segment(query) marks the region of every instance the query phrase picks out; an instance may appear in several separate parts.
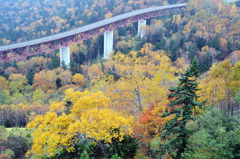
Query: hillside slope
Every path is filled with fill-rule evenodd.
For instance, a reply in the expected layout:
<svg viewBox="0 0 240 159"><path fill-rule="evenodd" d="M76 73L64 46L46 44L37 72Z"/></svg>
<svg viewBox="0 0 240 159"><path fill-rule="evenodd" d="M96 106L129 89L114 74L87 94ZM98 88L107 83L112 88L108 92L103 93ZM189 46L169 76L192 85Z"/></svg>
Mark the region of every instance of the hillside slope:
<svg viewBox="0 0 240 159"><path fill-rule="evenodd" d="M165 5L173 3L179 3L183 0L140 0L142 1L134 0L86 0L43 0L45 1L38 0L34 1L28 0L14 0L10 1L0 0L0 45L22 41L36 38L57 33L63 31L69 30L80 26L95 22L102 19L123 13L130 12L134 10L145 8L152 6Z"/></svg>

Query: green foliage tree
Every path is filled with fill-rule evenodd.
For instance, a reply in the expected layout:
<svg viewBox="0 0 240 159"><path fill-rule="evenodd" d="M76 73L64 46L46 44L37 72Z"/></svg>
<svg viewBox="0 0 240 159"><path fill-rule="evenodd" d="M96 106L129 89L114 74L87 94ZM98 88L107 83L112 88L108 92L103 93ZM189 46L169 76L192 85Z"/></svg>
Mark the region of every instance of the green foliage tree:
<svg viewBox="0 0 240 159"><path fill-rule="evenodd" d="M82 153L80 157L80 159L90 159L88 154L86 153Z"/></svg>
<svg viewBox="0 0 240 159"><path fill-rule="evenodd" d="M112 156L111 159L123 159L120 157L116 154Z"/></svg>
<svg viewBox="0 0 240 159"><path fill-rule="evenodd" d="M70 159L74 158L85 159L90 159L90 157L97 158L97 157L102 158L104 157L104 154L101 153L101 151L96 144L94 144L92 139L83 137L84 136L80 136L78 139L78 141L74 146L75 150L73 152L69 152L65 149L61 151L58 152L56 156L52 157L49 157L49 159L56 159L54 158L63 159Z"/></svg>
<svg viewBox="0 0 240 159"><path fill-rule="evenodd" d="M181 154L184 152L187 145L189 136L192 132L192 130L187 129L186 125L189 121L194 119L193 116L193 110L197 107L201 108L203 103L196 102L199 97L196 95L196 91L198 91L198 84L196 81L196 77L199 75L198 66L195 59L190 69L187 69L184 74L182 74L180 80L179 78L179 83L178 87L171 88L169 89L170 93L168 96L170 103L169 107L167 107L163 116L164 117L174 116L169 122L165 124L164 131L162 138L166 141L161 151L161 155L164 155L166 151L171 157L176 158L181 158Z"/></svg>
<svg viewBox="0 0 240 159"><path fill-rule="evenodd" d="M137 151L138 147L137 139L134 138L130 136L127 136L125 135L123 140L121 141L119 141L119 138L112 138L112 143L110 149L110 151L108 151L112 154L116 154L112 156L113 159L115 155L117 158L117 156L121 159L121 158L128 159L134 158L135 155Z"/></svg>
<svg viewBox="0 0 240 159"><path fill-rule="evenodd" d="M239 149L240 145L240 131L239 122L226 114L222 111L214 107L212 107L203 114L199 116L197 120L190 123L188 127L196 131L189 139L189 142L186 150L183 155L183 158L187 159L198 158L210 159L213 158L223 159L228 158L234 158L236 159L240 157L240 153Z"/></svg>
<svg viewBox="0 0 240 159"><path fill-rule="evenodd" d="M47 97L45 93L44 94L44 90L43 92L42 89L38 87L33 94L32 98L32 102L38 102L42 104L44 104L44 101L46 101Z"/></svg>
<svg viewBox="0 0 240 159"><path fill-rule="evenodd" d="M10 100L10 95L9 91L5 90L0 90L0 104L3 104L9 100Z"/></svg>
<svg viewBox="0 0 240 159"><path fill-rule="evenodd" d="M236 94L235 101L236 103L240 104L240 92L237 92Z"/></svg>

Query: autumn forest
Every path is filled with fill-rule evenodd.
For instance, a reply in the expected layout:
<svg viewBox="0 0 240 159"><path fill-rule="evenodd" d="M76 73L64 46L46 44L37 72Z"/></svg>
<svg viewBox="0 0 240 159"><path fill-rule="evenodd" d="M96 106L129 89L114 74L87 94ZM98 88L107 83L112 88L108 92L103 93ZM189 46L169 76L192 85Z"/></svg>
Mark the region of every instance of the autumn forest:
<svg viewBox="0 0 240 159"><path fill-rule="evenodd" d="M121 14L150 7L183 3L188 3L184 10L177 14L171 14L155 18L147 19L144 37L137 36L138 24L134 23L114 30L114 48L108 60L103 59L104 41L103 35L96 36L90 39L76 43L70 46L70 67L60 62L60 52L57 50L25 58L21 60L7 62L0 64L0 159L150 159L240 159L240 1L228 2L221 0L94 0L0 0L0 46L7 45L56 34L73 29Z"/></svg>

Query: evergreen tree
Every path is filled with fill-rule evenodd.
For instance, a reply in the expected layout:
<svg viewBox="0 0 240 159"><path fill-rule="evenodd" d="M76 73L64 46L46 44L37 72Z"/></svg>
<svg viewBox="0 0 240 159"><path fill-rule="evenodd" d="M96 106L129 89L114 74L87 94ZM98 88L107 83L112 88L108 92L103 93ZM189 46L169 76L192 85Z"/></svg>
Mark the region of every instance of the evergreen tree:
<svg viewBox="0 0 240 159"><path fill-rule="evenodd" d="M59 67L60 63L60 61L57 57L53 57L51 61L48 65L48 67L52 70L58 67Z"/></svg>
<svg viewBox="0 0 240 159"><path fill-rule="evenodd" d="M195 9L191 9L193 10L190 10L190 14L191 16L195 15L196 12Z"/></svg>
<svg viewBox="0 0 240 159"><path fill-rule="evenodd" d="M33 83L34 74L35 74L33 69L30 69L26 76L27 80L28 78L28 82L31 86Z"/></svg>
<svg viewBox="0 0 240 159"><path fill-rule="evenodd" d="M172 30L173 34L178 32L178 25L174 23L172 25Z"/></svg>
<svg viewBox="0 0 240 159"><path fill-rule="evenodd" d="M194 120L193 115L193 110L197 107L201 108L203 103L204 102L198 103L197 100L200 97L196 95L196 91L198 91L198 84L196 81L196 79L199 75L198 65L195 58L190 69L187 69L184 74L182 74L180 80L179 78L179 83L178 87L170 88L170 93L168 97L170 101L169 107L166 108L165 112L162 117L173 117L169 122L165 124L164 128L164 132L161 137L166 141L160 155L163 155L167 151L170 156L177 159L181 158L181 154L184 152L187 145L189 136L192 134L192 130L186 129L186 125L190 120Z"/></svg>
<svg viewBox="0 0 240 159"><path fill-rule="evenodd" d="M112 139L112 143L110 145L109 151L112 155L116 154L120 157L124 159L133 159L136 154L138 147L138 143L137 139L134 138L130 136L126 136L126 134L121 142L119 138L120 137L113 137ZM115 130L113 131L117 131L119 130Z"/></svg>
<svg viewBox="0 0 240 159"><path fill-rule="evenodd" d="M78 64L75 62L71 62L70 65L70 70L73 74L74 75L77 73L83 74L83 71L80 64Z"/></svg>
<svg viewBox="0 0 240 159"><path fill-rule="evenodd" d="M2 65L3 70L7 69L8 67L12 66L10 63L6 62L5 61Z"/></svg>
<svg viewBox="0 0 240 159"><path fill-rule="evenodd" d="M17 63L15 59L14 62L13 67L17 69L18 69Z"/></svg>
<svg viewBox="0 0 240 159"><path fill-rule="evenodd" d="M159 43L159 50L164 48L166 43L166 41L163 37Z"/></svg>
<svg viewBox="0 0 240 159"><path fill-rule="evenodd" d="M199 69L200 69L199 65L197 61L196 57L195 57L192 62L192 64L190 68L190 72L191 71L193 76L198 77L199 77L200 73Z"/></svg>
<svg viewBox="0 0 240 159"><path fill-rule="evenodd" d="M207 52L207 53L203 60L200 64L201 72L205 72L206 71L212 66L212 61L211 56L209 52Z"/></svg>
<svg viewBox="0 0 240 159"><path fill-rule="evenodd" d="M196 28L192 28L188 37L187 41L191 41L191 40L196 32L198 30ZM191 14L191 13L190 12L190 14ZM194 12L194 14L195 14L195 13Z"/></svg>
<svg viewBox="0 0 240 159"><path fill-rule="evenodd" d="M221 51L221 47L220 36L218 33L214 38L207 41L207 45L210 47L212 47L216 49L217 51Z"/></svg>
<svg viewBox="0 0 240 159"><path fill-rule="evenodd" d="M240 0L236 1L235 3L237 7L240 7Z"/></svg>
<svg viewBox="0 0 240 159"><path fill-rule="evenodd" d="M104 73L105 67L102 61L101 62L102 73L103 71Z"/></svg>
<svg viewBox="0 0 240 159"><path fill-rule="evenodd" d="M61 67L65 70L67 69L67 66L63 60L61 63Z"/></svg>
<svg viewBox="0 0 240 159"><path fill-rule="evenodd" d="M230 40L229 42L228 40L227 47L229 54L232 52L233 52L233 46Z"/></svg>
<svg viewBox="0 0 240 159"><path fill-rule="evenodd" d="M203 47L204 47L206 43L206 40L205 39L201 37L197 37L196 40L197 45L200 51L202 48Z"/></svg>
<svg viewBox="0 0 240 159"><path fill-rule="evenodd" d="M195 43L190 47L189 52L189 57L192 61L194 58L194 57L198 57L199 53L198 52L198 47L196 43Z"/></svg>

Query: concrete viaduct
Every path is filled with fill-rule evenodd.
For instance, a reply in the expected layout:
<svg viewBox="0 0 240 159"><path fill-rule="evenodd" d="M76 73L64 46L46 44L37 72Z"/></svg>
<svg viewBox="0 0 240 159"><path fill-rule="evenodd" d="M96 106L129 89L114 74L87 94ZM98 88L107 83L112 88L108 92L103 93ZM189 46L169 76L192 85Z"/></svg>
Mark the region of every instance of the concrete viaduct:
<svg viewBox="0 0 240 159"><path fill-rule="evenodd" d="M93 37L104 33L104 58L107 59L109 58L109 54L113 51L113 30L133 23L138 21L138 35L142 37L144 36L145 31L141 29L141 26L146 25L146 19L162 16L173 13L177 13L181 11L188 3L181 3L183 4L178 4L162 6L151 8L139 10L132 12L123 14L107 19L103 20L75 29L61 33L41 38L24 42L18 43L2 46L0 46L0 63L21 59L26 57L43 53L49 51L60 49L60 63L64 62L68 67L70 63L70 49L69 45L92 38Z"/></svg>

